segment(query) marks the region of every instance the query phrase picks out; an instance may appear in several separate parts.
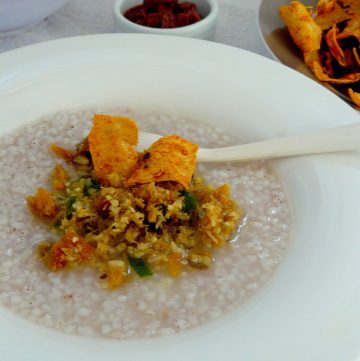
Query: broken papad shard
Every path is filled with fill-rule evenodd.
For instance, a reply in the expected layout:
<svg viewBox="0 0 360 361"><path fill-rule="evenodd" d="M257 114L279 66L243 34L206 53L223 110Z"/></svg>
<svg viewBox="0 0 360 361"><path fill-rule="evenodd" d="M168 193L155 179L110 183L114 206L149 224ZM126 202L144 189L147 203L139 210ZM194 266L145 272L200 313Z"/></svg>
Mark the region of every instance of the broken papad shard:
<svg viewBox="0 0 360 361"><path fill-rule="evenodd" d="M181 184L185 189L189 186L196 167L196 154L199 146L176 135L171 135L161 138L153 144L145 151L139 168L135 170L126 183L129 186L154 182L175 182Z"/></svg>

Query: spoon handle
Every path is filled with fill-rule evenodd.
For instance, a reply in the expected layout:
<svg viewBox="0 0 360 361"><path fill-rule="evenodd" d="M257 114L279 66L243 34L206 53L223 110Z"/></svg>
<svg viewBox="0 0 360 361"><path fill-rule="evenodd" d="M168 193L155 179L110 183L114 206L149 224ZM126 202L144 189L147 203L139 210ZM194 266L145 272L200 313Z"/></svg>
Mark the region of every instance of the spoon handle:
<svg viewBox="0 0 360 361"><path fill-rule="evenodd" d="M273 139L247 144L223 148L205 149L199 149L198 156L198 161L205 162L243 161L293 156L300 155L326 153L355 150L360 148L360 122L350 124L316 131L299 135Z"/></svg>

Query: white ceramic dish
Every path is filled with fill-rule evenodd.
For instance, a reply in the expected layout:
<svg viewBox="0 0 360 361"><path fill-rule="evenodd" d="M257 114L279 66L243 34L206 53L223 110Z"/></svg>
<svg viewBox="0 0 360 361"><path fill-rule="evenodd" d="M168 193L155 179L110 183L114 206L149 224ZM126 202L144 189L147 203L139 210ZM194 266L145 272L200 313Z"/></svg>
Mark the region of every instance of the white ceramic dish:
<svg viewBox="0 0 360 361"><path fill-rule="evenodd" d="M290 246L287 256L270 282L248 303L218 320L177 335L143 340L119 341L69 336L30 323L0 307L0 349L1 361L36 361L40 360L63 361L104 361L127 360L140 361L197 360L218 361L222 359L233 361L352 361L360 358L360 264L359 259L360 203L353 200L360 198L360 156L356 153L327 156L311 156L280 160L273 164L284 184L292 207L294 219ZM240 133L246 142L359 121L357 113L333 94L295 71L260 56L227 46L187 38L140 35L99 35L66 39L23 48L0 55L0 132L4 134L27 122L58 110L122 104L148 110L156 110L206 121ZM302 101L304 94L309 95L306 103Z"/></svg>
<svg viewBox="0 0 360 361"><path fill-rule="evenodd" d="M70 0L0 0L0 32L5 31L13 31L17 29L34 25L58 10L66 4Z"/></svg>
<svg viewBox="0 0 360 361"><path fill-rule="evenodd" d="M161 29L143 26L132 22L123 16L125 11L143 2L140 0L116 0L113 7L113 15L116 29L120 32L131 33L137 33L181 36L186 37L190 37L207 40L211 40L214 36L219 10L217 0L193 0L192 2L197 5L197 9L204 19L196 23L186 26L177 28L165 29Z"/></svg>
<svg viewBox="0 0 360 361"><path fill-rule="evenodd" d="M343 93L334 88L330 83L321 82L316 78L308 67L304 63L302 53L296 46L290 36L278 12L280 6L292 2L289 0L261 0L258 11L258 26L259 32L264 44L267 48L273 58L298 71L332 91L343 99L351 103L351 100L345 92ZM301 0L302 3L308 6L316 6L318 0Z"/></svg>

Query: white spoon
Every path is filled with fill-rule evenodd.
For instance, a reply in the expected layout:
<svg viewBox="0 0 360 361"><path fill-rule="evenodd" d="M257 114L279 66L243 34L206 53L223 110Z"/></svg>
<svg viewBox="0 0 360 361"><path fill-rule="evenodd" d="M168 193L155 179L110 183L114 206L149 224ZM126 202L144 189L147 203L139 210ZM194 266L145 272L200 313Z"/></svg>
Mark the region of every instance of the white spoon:
<svg viewBox="0 0 360 361"><path fill-rule="evenodd" d="M200 162L244 161L302 155L348 151L360 149L360 122L350 124L316 131L288 137L277 138L258 142L222 148L216 148L210 149L200 148L197 155L197 160ZM140 132L138 149L142 151L148 147L162 136L155 134L144 132Z"/></svg>

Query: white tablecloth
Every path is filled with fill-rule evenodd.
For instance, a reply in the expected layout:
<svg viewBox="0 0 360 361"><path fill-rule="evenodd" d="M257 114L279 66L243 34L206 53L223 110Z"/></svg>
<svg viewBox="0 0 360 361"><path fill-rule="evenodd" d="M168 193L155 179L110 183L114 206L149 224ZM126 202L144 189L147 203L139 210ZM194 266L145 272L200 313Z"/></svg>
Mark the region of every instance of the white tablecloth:
<svg viewBox="0 0 360 361"><path fill-rule="evenodd" d="M112 16L112 6L115 0L72 0L62 9L37 25L27 29L14 32L10 34L0 33L0 52L35 43L59 38L66 37L89 34L114 32L114 28ZM266 56L271 57L262 43L257 27L257 11L260 0L218 0L220 9L219 19L215 37L216 42L222 43L238 47Z"/></svg>

